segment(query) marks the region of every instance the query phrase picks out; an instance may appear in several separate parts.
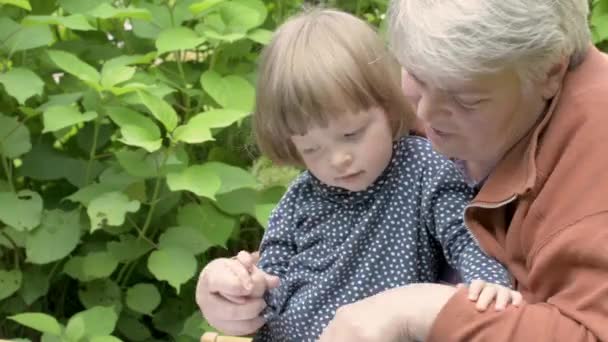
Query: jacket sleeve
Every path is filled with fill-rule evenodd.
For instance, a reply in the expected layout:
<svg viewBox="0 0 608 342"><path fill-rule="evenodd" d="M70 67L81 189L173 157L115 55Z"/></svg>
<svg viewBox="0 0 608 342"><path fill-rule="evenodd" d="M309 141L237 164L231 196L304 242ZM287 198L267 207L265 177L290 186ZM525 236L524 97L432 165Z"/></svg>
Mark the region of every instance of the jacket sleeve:
<svg viewBox="0 0 608 342"><path fill-rule="evenodd" d="M530 257L530 283L540 298L549 298L544 302L530 303L517 308L511 306L502 312L487 311L483 313L477 312L467 299L465 291L460 291L451 298L437 317L431 330L428 341L488 341L499 342L522 341L550 341L591 342L608 341L608 247L608 213L604 212L589 216L559 230L547 241L537 247ZM547 272L560 274L550 279L543 277Z"/></svg>
<svg viewBox="0 0 608 342"><path fill-rule="evenodd" d="M472 199L473 191L467 185L460 174L450 162L444 161L443 165L433 171L427 172L423 187L423 220L429 232L441 247L446 261L459 272L465 282L469 284L472 280L479 279L489 282L508 286L512 286L508 270L496 260L483 252L464 223L464 209L467 203Z"/></svg>

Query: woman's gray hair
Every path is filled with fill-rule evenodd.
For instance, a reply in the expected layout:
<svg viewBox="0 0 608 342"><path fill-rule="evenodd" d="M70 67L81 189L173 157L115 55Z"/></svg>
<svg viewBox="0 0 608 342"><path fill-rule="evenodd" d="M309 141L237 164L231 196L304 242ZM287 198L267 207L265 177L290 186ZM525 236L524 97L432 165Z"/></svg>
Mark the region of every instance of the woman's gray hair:
<svg viewBox="0 0 608 342"><path fill-rule="evenodd" d="M392 0L389 10L389 39L392 50L404 68L415 74L425 75L431 81L440 82L445 78L470 78L480 74L487 74L514 67L524 82L539 78L563 57L570 57L570 68L574 68L582 61L590 44L590 35L588 24L589 0Z"/></svg>

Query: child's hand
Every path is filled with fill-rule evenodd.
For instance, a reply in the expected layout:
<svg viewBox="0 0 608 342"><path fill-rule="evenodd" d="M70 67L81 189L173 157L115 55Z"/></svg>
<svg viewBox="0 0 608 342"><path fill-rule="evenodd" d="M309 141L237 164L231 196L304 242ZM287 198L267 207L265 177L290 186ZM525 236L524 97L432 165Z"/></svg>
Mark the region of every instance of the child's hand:
<svg viewBox="0 0 608 342"><path fill-rule="evenodd" d="M279 284L279 278L266 273L254 266L257 262L258 256L242 251L237 257L232 259L224 258L215 259L208 263L200 274L196 290L196 302L204 316L211 325L231 335L244 335L253 333L265 323L263 318L259 314L265 308L266 304L262 296L269 289L276 288ZM250 272L248 268L250 266L254 269Z"/></svg>
<svg viewBox="0 0 608 342"><path fill-rule="evenodd" d="M495 311L503 311L510 303L515 306L519 306L523 303L523 299L521 293L504 286L486 282L482 280L474 280L468 287L469 293L468 298L472 301L476 301L476 309L483 312L487 309L492 301L495 301ZM461 283L459 286L463 286Z"/></svg>
<svg viewBox="0 0 608 342"><path fill-rule="evenodd" d="M217 293L232 302L238 304L242 304L247 302L248 297L260 297L270 288L278 286L278 277L267 274L258 268L256 264L259 259L258 253L251 253L244 251L240 251L235 257L228 259L222 259L221 264L211 270L212 273L208 275L211 287L217 289Z"/></svg>
<svg viewBox="0 0 608 342"><path fill-rule="evenodd" d="M210 288L214 289L218 294L234 303L241 304L245 302L245 297L250 296L253 289L253 283L249 268L238 260L238 258L224 259L216 260L214 265L205 270L205 277L207 278Z"/></svg>

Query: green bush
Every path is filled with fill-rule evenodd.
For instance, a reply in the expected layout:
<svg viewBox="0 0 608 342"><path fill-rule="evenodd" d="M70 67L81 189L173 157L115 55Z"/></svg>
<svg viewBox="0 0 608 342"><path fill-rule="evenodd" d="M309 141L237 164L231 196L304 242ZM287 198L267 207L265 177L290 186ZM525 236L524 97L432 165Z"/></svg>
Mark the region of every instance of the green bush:
<svg viewBox="0 0 608 342"><path fill-rule="evenodd" d="M256 59L277 25L303 5L300 0L0 0L0 193L0 337L19 337L37 341L195 341L207 326L194 304L194 289L198 270L214 258L257 247L269 214L297 170L275 167L252 149L248 117L253 106ZM375 25L382 25L387 0L328 1L365 18ZM604 45L608 37L608 0L595 1L591 20L595 42Z"/></svg>

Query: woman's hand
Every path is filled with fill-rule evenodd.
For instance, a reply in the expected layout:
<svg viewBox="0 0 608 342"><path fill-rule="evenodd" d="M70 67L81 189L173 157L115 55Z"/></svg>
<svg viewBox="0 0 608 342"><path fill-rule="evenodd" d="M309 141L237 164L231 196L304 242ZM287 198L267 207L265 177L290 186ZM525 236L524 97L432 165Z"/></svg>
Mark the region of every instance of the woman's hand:
<svg viewBox="0 0 608 342"><path fill-rule="evenodd" d="M444 285L423 283L425 284L414 284L382 292L376 295L342 307L338 309L334 318L325 329L318 342L348 342L352 341L369 342L414 341L424 341L430 330L437 316L445 304L457 290L455 287Z"/></svg>

